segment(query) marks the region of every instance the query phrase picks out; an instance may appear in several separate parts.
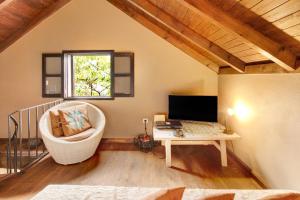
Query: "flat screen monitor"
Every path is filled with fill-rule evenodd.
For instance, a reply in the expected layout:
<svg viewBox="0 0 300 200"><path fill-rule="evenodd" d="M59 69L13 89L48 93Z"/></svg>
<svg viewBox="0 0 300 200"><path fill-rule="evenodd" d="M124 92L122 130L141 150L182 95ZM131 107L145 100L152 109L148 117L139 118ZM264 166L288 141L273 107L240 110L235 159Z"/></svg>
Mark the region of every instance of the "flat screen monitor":
<svg viewBox="0 0 300 200"><path fill-rule="evenodd" d="M218 109L217 111L218 104L218 100L217 96L187 96L169 95L169 119L180 120L204 121L209 122L217 122L217 117Z"/></svg>

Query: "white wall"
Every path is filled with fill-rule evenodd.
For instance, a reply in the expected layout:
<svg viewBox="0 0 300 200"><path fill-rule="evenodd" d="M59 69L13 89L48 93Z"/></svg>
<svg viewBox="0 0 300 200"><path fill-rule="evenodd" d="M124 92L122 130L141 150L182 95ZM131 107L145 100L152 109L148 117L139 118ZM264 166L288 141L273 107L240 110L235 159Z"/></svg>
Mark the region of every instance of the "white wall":
<svg viewBox="0 0 300 200"><path fill-rule="evenodd" d="M131 137L143 131L142 118L147 117L151 119L154 112L167 112L167 95L173 93L217 95L217 75L206 67L201 64L156 35L104 0L74 0L42 23L0 54L0 92L0 137L6 137L6 131L7 115L16 109L51 100L41 98L41 53L46 52L60 52L64 50L103 49L113 49L117 51L131 51L135 53L135 98L118 98L112 101L105 100L91 101L104 111L107 118L107 126L104 137Z"/></svg>
<svg viewBox="0 0 300 200"><path fill-rule="evenodd" d="M219 76L219 89L220 119L228 107L236 107L237 103L242 116L230 117L230 123L234 131L235 131L243 137L238 141L234 142L235 153L253 170L254 174L258 176L269 186L273 188L283 188L300 190L300 161L299 157L300 149L300 74L275 74L271 75L225 75Z"/></svg>

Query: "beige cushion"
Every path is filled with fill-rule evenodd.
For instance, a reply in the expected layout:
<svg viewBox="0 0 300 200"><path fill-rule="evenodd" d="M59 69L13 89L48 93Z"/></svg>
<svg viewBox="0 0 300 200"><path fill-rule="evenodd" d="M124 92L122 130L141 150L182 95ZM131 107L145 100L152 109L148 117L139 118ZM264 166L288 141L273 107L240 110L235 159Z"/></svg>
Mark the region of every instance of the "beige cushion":
<svg viewBox="0 0 300 200"><path fill-rule="evenodd" d="M66 137L62 137L60 138L66 141L80 141L85 139L89 137L95 133L96 129L92 128L91 128L87 130L82 132L75 135L70 136Z"/></svg>
<svg viewBox="0 0 300 200"><path fill-rule="evenodd" d="M65 136L69 136L77 134L86 130L92 127L90 123L88 118L87 107L86 105L77 105L79 106L74 106L63 109L58 110L61 122L62 122L62 127L64 135Z"/></svg>
<svg viewBox="0 0 300 200"><path fill-rule="evenodd" d="M52 132L52 134L56 137L60 137L64 135L62 127L62 125L59 114L57 113L59 112L50 111L49 113L50 117Z"/></svg>
<svg viewBox="0 0 300 200"><path fill-rule="evenodd" d="M180 188L166 189L162 189L158 191L146 196L147 197L142 198L142 200L181 200L184 192L185 187L178 187Z"/></svg>

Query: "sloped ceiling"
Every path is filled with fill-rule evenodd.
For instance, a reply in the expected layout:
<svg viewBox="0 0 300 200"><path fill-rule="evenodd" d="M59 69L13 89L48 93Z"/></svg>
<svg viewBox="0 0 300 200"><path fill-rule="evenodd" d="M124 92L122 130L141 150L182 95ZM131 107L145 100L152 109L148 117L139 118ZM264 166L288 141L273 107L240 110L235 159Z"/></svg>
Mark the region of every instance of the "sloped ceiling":
<svg viewBox="0 0 300 200"><path fill-rule="evenodd" d="M44 19L49 16L71 0L4 0L0 1L0 52L1 52L18 39L37 25Z"/></svg>
<svg viewBox="0 0 300 200"><path fill-rule="evenodd" d="M299 72L300 40L300 0L281 0L275 1L263 0L171 0L106 0L155 33L217 73L276 73ZM0 51L2 51L48 16L69 2L69 0L0 0Z"/></svg>

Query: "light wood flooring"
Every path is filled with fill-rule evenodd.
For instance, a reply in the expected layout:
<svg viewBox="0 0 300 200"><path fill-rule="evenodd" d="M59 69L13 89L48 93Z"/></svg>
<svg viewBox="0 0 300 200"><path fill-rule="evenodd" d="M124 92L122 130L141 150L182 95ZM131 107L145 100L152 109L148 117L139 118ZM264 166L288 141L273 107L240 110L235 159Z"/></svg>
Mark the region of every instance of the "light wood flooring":
<svg viewBox="0 0 300 200"><path fill-rule="evenodd" d="M138 151L133 147L129 148L120 143L116 148L112 148L111 145L103 144L99 149L95 155L87 161L77 164L66 166L56 164L50 156L45 157L42 161L21 175L15 176L0 182L0 199L29 199L49 184L69 184L92 185L123 186L158 187L162 187L185 186L189 188L223 188L246 189L261 189L260 185L252 178L250 174L233 159L229 157L229 167L223 169L220 165L220 157L218 152L214 147L202 146L180 146L172 148L172 168L167 168L165 164L163 147L156 147L153 152L145 153Z"/></svg>

